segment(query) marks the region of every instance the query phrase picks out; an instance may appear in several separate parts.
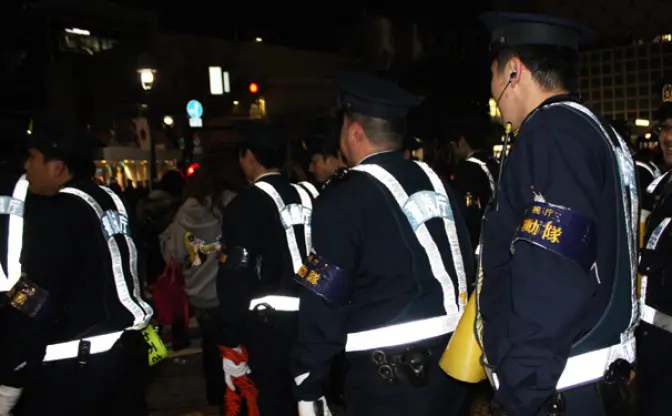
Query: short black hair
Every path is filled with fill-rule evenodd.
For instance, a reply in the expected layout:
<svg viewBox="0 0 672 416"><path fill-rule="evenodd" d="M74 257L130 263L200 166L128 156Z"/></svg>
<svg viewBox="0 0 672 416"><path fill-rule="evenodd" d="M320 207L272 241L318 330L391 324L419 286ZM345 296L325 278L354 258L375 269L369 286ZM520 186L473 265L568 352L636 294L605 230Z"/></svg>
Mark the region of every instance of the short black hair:
<svg viewBox="0 0 672 416"><path fill-rule="evenodd" d="M279 169L283 167L286 161L286 157L287 149L283 146L279 146L273 149L268 148L261 146L255 146L244 143L238 144L238 155L243 158L248 150L253 154L258 163L267 169Z"/></svg>
<svg viewBox="0 0 672 416"><path fill-rule="evenodd" d="M389 145L396 149L401 149L403 141L406 132L407 124L405 118L392 120L363 115L351 110L346 110L344 116L351 121L360 124L368 138L372 143L382 145Z"/></svg>
<svg viewBox="0 0 672 416"><path fill-rule="evenodd" d="M320 155L324 158L331 156L337 158L339 157L340 149L338 142L324 138L314 137L308 145L310 157L316 155Z"/></svg>
<svg viewBox="0 0 672 416"><path fill-rule="evenodd" d="M577 51L565 47L546 45L522 45L513 47L506 47L493 51L491 63L496 59L500 73L505 70L505 64L517 56L530 71L534 80L538 83L543 90L548 91L562 89L572 92L576 92L578 87L579 61L579 55Z"/></svg>

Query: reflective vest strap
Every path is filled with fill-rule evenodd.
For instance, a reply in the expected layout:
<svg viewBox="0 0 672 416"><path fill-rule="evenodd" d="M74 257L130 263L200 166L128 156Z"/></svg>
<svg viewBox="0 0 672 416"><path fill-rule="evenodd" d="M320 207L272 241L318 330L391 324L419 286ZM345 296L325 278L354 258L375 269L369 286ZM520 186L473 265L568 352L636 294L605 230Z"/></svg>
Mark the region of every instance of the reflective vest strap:
<svg viewBox="0 0 672 416"><path fill-rule="evenodd" d="M496 184L493 176L488 168L486 163L474 157L469 157L466 161L477 164L486 175L488 179L490 187L491 195L491 199L494 195L496 190Z"/></svg>
<svg viewBox="0 0 672 416"><path fill-rule="evenodd" d="M9 291L20 277L21 273L20 253L22 248L23 228L24 220L22 216L14 215L9 214L9 220L7 239L7 274L0 265L0 277L2 280L2 285L0 285L0 291ZM20 177L13 190L12 198L19 201L25 205L25 201L29 185L25 174Z"/></svg>
<svg viewBox="0 0 672 416"><path fill-rule="evenodd" d="M656 171L654 171L653 167L647 163L639 161L635 161L636 165L644 169L650 173L652 175L653 179L656 179L659 175L660 177L660 172L656 173Z"/></svg>
<svg viewBox="0 0 672 416"><path fill-rule="evenodd" d="M311 183L307 181L302 181L298 183L298 184L308 191L311 195L313 199L317 198L319 196L319 192L315 186Z"/></svg>
<svg viewBox="0 0 672 416"><path fill-rule="evenodd" d="M129 252L130 270L133 281L133 295L146 314L153 317L153 310L150 305L145 302L142 298L137 270L138 258L137 249L132 239L128 234L124 234L124 238L128 248ZM128 218L128 214L125 206L117 194L115 194L110 188L103 186L99 187L106 192L111 198L118 212L123 216Z"/></svg>
<svg viewBox="0 0 672 416"><path fill-rule="evenodd" d="M267 307L269 307L277 311L290 312L294 312L299 311L300 303L300 298L285 296L271 295L250 300L249 310L253 311L258 309L263 310Z"/></svg>
<svg viewBox="0 0 672 416"><path fill-rule="evenodd" d="M459 294L465 294L465 298L459 300L464 302L464 304L460 303L460 307L466 306L466 296L467 290L466 275L463 258L457 231L455 221L448 221L444 219L444 226L449 242L453 261L458 281ZM423 170L430 180L435 191L438 193L447 197L447 193L443 183L436 173L424 162L415 161ZM450 217L455 218L450 203L447 207Z"/></svg>
<svg viewBox="0 0 672 416"><path fill-rule="evenodd" d="M144 329L151 318L151 314L146 314L140 306L132 299L124 274L122 256L118 244L114 238L110 237L106 241L111 258L113 276L118 297L121 304L131 313L134 318L132 329ZM101 232L103 232L102 224L102 220L104 213L101 207L95 199L86 193L78 189L70 187L65 187L59 192L73 195L81 199L89 205L95 213L101 223Z"/></svg>
<svg viewBox="0 0 672 416"><path fill-rule="evenodd" d="M306 249L306 256L312 252L312 235L311 228L312 206L312 200L310 196L302 186L293 184L292 185L296 190L300 197L301 203L308 214L304 218L304 233Z"/></svg>
<svg viewBox="0 0 672 416"><path fill-rule="evenodd" d="M449 315L456 314L461 310L461 306L456 302L454 287L452 280L445 267L440 252L429 231L425 223L422 223L417 229L415 234L425 251L429 261L432 273L439 283L442 288L445 312ZM408 195L398 181L388 172L383 168L377 165L369 164L358 166L352 169L366 173L384 185L393 196L402 210L404 205L408 199Z"/></svg>
<svg viewBox="0 0 672 416"><path fill-rule="evenodd" d="M647 193L652 194L654 193L661 182L665 180L669 175L671 171L669 171L659 176L653 181L650 183L646 190Z"/></svg>
<svg viewBox="0 0 672 416"><path fill-rule="evenodd" d="M298 245L293 225L285 228L286 238L293 266L295 272L297 272L302 265L302 257ZM265 192L274 202L280 215L285 207L285 204L278 192L272 185L266 182L256 182L255 186Z"/></svg>
<svg viewBox="0 0 672 416"><path fill-rule="evenodd" d="M633 360L629 357L634 357L635 339L632 337L619 344L609 347L575 356L569 358L556 386L558 391L569 389L573 387L597 381L603 378L606 371L612 363L619 359L624 359L632 364ZM491 383L495 389L499 389L499 380L496 373L493 373L487 366L485 368Z"/></svg>
<svg viewBox="0 0 672 416"><path fill-rule="evenodd" d="M119 331L117 332L71 341L47 346L43 362L48 362L74 358L79 355L80 343L82 341L86 341L90 342L90 354L99 354L110 350L121 336L124 331Z"/></svg>

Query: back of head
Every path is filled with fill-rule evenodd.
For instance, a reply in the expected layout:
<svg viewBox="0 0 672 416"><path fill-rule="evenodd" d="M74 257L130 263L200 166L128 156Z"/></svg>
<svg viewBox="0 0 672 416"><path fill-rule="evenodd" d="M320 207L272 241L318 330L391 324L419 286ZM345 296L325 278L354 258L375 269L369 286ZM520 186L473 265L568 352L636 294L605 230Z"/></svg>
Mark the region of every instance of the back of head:
<svg viewBox="0 0 672 416"><path fill-rule="evenodd" d="M287 146L288 141L285 130L281 127L273 126L263 122L257 121L250 121L237 124L235 129L239 132L238 149L238 154L242 157L249 150L254 156L258 163L267 169L278 169L282 168L286 160Z"/></svg>
<svg viewBox="0 0 672 416"><path fill-rule="evenodd" d="M170 170L163 175L160 181L160 189L166 192L175 198L180 198L183 192L184 186L185 181L183 175L178 171L174 170Z"/></svg>
<svg viewBox="0 0 672 416"><path fill-rule="evenodd" d="M203 206L211 205L208 208L221 208L223 195L226 190L234 191L235 187L233 183L232 171L231 166L235 163L222 157L207 156L202 159L199 167L195 170L194 174L188 177L186 181L184 194L185 198L194 198Z"/></svg>

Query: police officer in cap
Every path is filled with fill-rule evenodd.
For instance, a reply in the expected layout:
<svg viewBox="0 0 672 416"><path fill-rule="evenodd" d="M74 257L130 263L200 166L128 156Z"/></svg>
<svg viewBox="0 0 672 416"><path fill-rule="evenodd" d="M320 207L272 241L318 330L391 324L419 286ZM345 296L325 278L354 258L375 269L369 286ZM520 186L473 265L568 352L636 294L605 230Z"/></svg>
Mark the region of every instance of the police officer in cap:
<svg viewBox="0 0 672 416"><path fill-rule="evenodd" d="M12 330L4 334L4 349L0 361L0 414L7 415L21 394L21 401L13 413L18 416L52 414L147 415L144 397L144 373L148 364L147 346L141 333L151 318L153 309L141 299L136 265L137 251L128 233L126 209L120 199L109 189L95 185L92 180L95 169L92 160L97 140L61 122L45 118L36 121L28 144L29 156L25 166L30 192L50 198L40 201L50 206L25 224L21 257L22 275L2 302Z"/></svg>
<svg viewBox="0 0 672 416"><path fill-rule="evenodd" d="M669 253L672 248L672 229L669 225L672 214L672 183L670 179L669 169L672 165L672 102L663 102L657 114L658 122L659 143L668 171L658 179L652 182L646 192L650 195L655 195L658 200L648 220L647 228L644 238L644 246L640 256L641 292L641 322L638 332L637 357L637 376L639 396L639 409L642 415L669 415L669 397L672 392L672 361L669 350L672 346L672 291L666 282L672 271L672 258ZM672 86L666 86L670 91L664 91L663 96L668 98L672 90Z"/></svg>
<svg viewBox="0 0 672 416"><path fill-rule="evenodd" d="M633 293L636 280L638 207L635 168L626 144L600 115L578 103L570 94L577 74L579 43L590 31L572 22L538 15L489 12L482 17L491 34L491 89L504 119L518 132L516 143L504 166L497 197L485 216L482 236L481 267L477 289L479 312L476 326L490 380L495 389L493 414L526 415L604 415L601 395L617 407L622 403L605 393L605 387L614 386L626 391L634 351L633 330L637 322L637 303ZM603 390L598 394L599 381Z"/></svg>
<svg viewBox="0 0 672 416"><path fill-rule="evenodd" d="M340 183L322 195L314 210L312 225L314 253L307 258L295 279L302 285L298 339L293 351L291 368L301 416L329 414L322 392L322 381L329 370L331 359L345 349L350 365L345 388L346 415L455 415L463 400L462 386L439 371L437 362L463 311L473 261L466 230L439 177L425 163L406 160L400 151L406 127L405 118L410 107L419 104L421 99L388 82L363 74L344 74L338 81L343 93L341 101L343 116L341 148L345 156L354 166Z"/></svg>
<svg viewBox="0 0 672 416"><path fill-rule="evenodd" d="M451 123L449 137L452 152L458 163L455 169L452 182L453 186L463 197L467 209L466 220L474 250L477 248L480 232L482 215L489 201L494 197L499 170L499 162L485 149L491 123L486 120L476 119Z"/></svg>
<svg viewBox="0 0 672 416"><path fill-rule="evenodd" d="M312 196L301 186L290 183L279 171L285 161L286 139L280 130L256 121L242 128L238 149L240 166L251 185L245 189L227 206L224 215L222 235L224 250L219 268L217 287L221 314L224 324L221 342L224 359L224 369L228 395L242 393L245 383L237 378L249 376L255 383L259 392L258 407L261 414L296 415L296 404L292 397L292 384L288 368L291 345L295 338L297 312L299 308L298 286L292 278L302 265L303 260L311 250L310 216L312 208Z"/></svg>
<svg viewBox="0 0 672 416"><path fill-rule="evenodd" d="M306 144L308 156L310 159L309 170L314 176L316 180L321 186L323 190L329 182L330 184L333 177L342 175L345 167L339 145L339 137L335 134L331 134L313 135L309 137Z"/></svg>

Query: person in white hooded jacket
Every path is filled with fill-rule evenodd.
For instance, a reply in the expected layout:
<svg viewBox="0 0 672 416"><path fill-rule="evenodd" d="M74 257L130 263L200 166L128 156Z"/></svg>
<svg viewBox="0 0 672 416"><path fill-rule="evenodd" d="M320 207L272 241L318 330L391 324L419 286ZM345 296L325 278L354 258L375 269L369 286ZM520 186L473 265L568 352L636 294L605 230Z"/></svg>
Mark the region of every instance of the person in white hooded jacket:
<svg viewBox="0 0 672 416"><path fill-rule="evenodd" d="M185 278L185 291L202 331L203 341L203 357L208 401L214 405L223 405L224 380L217 343L220 325L217 312L218 300L216 289L216 281L223 209L235 196L234 187L224 168L226 164L221 160L205 159L192 176L188 177L185 190L185 201L177 212L172 222L160 236L161 250L166 262L173 261L182 266L182 272Z"/></svg>

